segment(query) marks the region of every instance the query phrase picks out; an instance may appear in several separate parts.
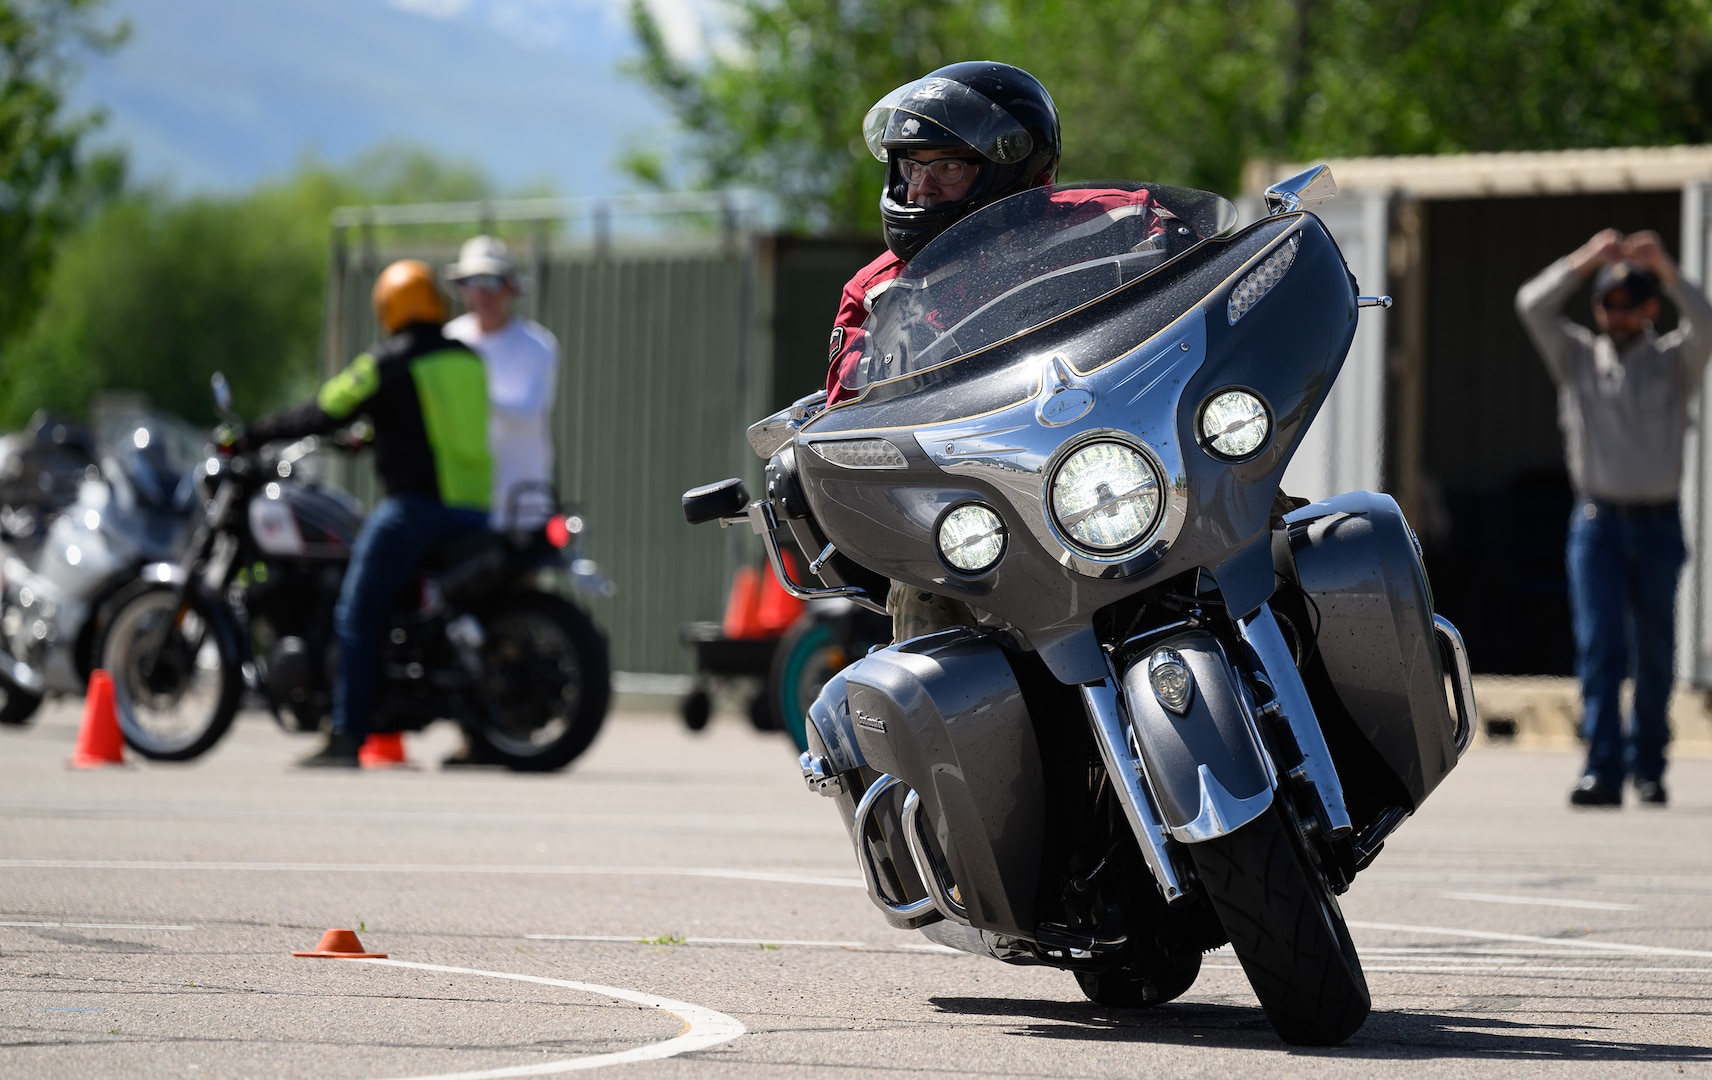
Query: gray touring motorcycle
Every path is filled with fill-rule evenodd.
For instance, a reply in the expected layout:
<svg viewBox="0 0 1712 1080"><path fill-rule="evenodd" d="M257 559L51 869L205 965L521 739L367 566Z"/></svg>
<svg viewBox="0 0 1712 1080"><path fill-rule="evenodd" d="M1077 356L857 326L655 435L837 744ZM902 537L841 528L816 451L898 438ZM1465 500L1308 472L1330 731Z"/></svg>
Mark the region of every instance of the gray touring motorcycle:
<svg viewBox="0 0 1712 1080"><path fill-rule="evenodd" d="M1018 194L965 218L924 249L875 305L845 382L857 396L828 409L813 397L750 428L750 443L768 460L766 497L753 502L736 479L685 494L688 519L754 526L787 588L805 597L840 595L877 608L891 580L967 603L974 622L878 649L837 675L810 708L804 780L840 808L873 900L890 923L977 955L1071 970L1088 997L1107 1006L1155 1006L1187 991L1206 951L1230 941L1273 1028L1292 1044L1337 1044L1362 1026L1371 1003L1361 966L1336 899L1459 760L1476 725L1469 668L1457 630L1436 614L1414 536L1389 496L1357 491L1305 506L1279 495L1280 478L1345 361L1360 308L1389 302L1360 296L1334 240L1306 207L1336 191L1323 166L1268 191L1269 217L1236 231L1232 204L1207 193L1150 185L1101 185L1132 192L1130 204L1066 186ZM812 557L820 588L790 579L778 552L782 530Z"/></svg>

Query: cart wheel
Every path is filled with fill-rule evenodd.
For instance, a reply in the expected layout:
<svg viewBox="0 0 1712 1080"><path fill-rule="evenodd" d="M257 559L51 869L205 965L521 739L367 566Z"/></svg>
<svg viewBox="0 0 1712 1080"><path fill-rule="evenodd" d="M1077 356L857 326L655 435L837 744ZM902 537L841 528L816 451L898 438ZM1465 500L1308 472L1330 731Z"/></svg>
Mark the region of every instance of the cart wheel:
<svg viewBox="0 0 1712 1080"><path fill-rule="evenodd" d="M699 732L706 727L711 715L712 705L710 696L705 689L698 688L684 698L680 707L680 712L686 726L690 731Z"/></svg>
<svg viewBox="0 0 1712 1080"><path fill-rule="evenodd" d="M750 699L748 710L749 719L756 731L769 732L777 730L777 725L767 691L767 683Z"/></svg>

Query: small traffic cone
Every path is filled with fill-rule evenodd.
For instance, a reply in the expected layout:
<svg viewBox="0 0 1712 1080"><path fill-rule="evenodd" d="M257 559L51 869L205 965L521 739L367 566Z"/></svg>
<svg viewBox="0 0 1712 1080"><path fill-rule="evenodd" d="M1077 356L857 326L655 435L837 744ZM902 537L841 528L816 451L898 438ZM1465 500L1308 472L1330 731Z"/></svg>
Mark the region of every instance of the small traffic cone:
<svg viewBox="0 0 1712 1080"><path fill-rule="evenodd" d="M396 732L374 732L369 734L358 752L359 764L366 769L405 768L411 766L405 754L401 733Z"/></svg>
<svg viewBox="0 0 1712 1080"><path fill-rule="evenodd" d="M386 958L388 954L366 952L354 931L347 929L327 929L314 951L295 951L291 954L295 957L356 959L375 958Z"/></svg>
<svg viewBox="0 0 1712 1080"><path fill-rule="evenodd" d="M71 768L85 769L124 764L124 741L116 716L113 684L109 673L100 668L91 672L87 687L84 713L75 750L68 763Z"/></svg>

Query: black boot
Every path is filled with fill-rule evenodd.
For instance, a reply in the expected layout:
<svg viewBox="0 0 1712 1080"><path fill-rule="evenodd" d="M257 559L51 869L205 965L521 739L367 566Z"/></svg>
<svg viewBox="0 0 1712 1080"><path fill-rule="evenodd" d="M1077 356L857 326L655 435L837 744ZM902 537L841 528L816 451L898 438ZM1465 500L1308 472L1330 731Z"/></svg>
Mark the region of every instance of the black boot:
<svg viewBox="0 0 1712 1080"><path fill-rule="evenodd" d="M362 740L345 733L333 732L328 735L326 744L314 754L299 760L295 765L299 768L344 768L359 769L360 765L358 753Z"/></svg>

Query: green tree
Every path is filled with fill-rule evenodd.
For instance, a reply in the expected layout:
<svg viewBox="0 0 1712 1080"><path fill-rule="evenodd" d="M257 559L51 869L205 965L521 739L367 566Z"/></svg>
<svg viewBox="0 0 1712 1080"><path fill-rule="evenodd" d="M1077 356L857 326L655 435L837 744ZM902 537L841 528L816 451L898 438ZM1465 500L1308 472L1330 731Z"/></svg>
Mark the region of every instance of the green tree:
<svg viewBox="0 0 1712 1080"><path fill-rule="evenodd" d="M240 410L252 415L308 393L317 379L330 212L338 204L490 198L491 186L475 166L440 161L425 151L387 146L339 169L307 160L292 177L237 196L177 199L161 191L136 191L114 200L63 246L40 311L28 331L0 350L0 424L14 428L40 406L79 416L101 389L142 390L156 404L200 423L213 421L207 378L217 369L229 375Z"/></svg>
<svg viewBox="0 0 1712 1080"><path fill-rule="evenodd" d="M97 18L105 0L0 0L0 344L23 327L33 312L60 242L96 198L117 188L123 172L120 159L111 153L87 160L82 153L85 138L102 122L99 114L67 115L64 100L73 50L80 48L103 51L116 47L127 36L124 24L103 26Z"/></svg>
<svg viewBox="0 0 1712 1080"><path fill-rule="evenodd" d="M731 37L743 43L741 51L715 51L702 66L692 67L672 55L644 0L632 0L632 23L643 53L634 71L662 96L688 138L688 160L668 163L657 149L631 149L624 164L634 176L657 186L721 187L740 183L774 194L790 226L801 228L872 227L880 176L860 137L862 114L881 94L933 68L964 57L963 41L979 29L983 16L970 5L952 0L728 0L726 9Z"/></svg>
<svg viewBox="0 0 1712 1080"><path fill-rule="evenodd" d="M1638 0L1618 6L1603 0L1176 0L987 0L980 4L891 0L725 0L733 46L694 66L672 57L642 0L632 0L632 19L642 56L635 73L661 96L685 133L686 168L673 172L658 155L633 155L630 171L653 184L703 186L739 182L777 193L793 226L873 229L882 174L858 139L862 110L895 85L954 60L992 57L1035 73L1054 95L1065 129L1062 179L1143 178L1234 192L1245 161L1353 155L1712 142L1712 0Z"/></svg>

